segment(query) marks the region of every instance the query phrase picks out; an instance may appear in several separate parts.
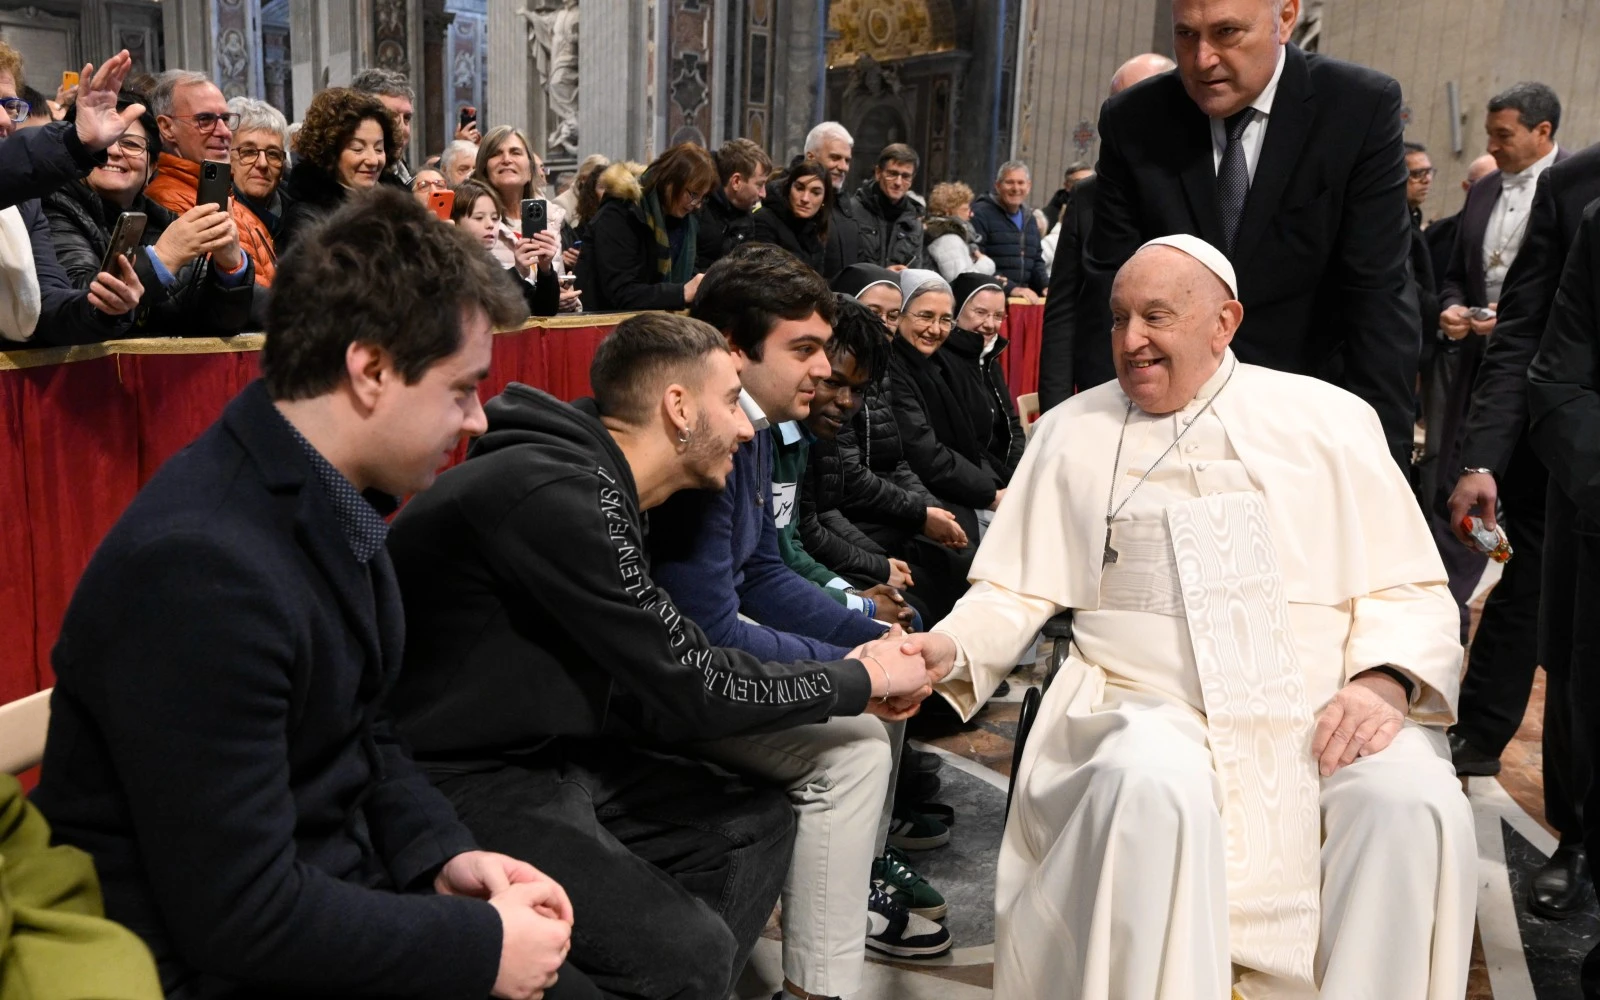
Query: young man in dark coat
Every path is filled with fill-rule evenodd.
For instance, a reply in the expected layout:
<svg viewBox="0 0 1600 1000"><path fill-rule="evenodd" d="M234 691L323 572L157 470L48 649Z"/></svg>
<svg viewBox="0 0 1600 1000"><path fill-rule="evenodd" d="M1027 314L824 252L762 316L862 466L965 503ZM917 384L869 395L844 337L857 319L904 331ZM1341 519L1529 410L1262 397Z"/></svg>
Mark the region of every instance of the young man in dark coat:
<svg viewBox="0 0 1600 1000"><path fill-rule="evenodd" d="M873 177L861 185L851 199L855 202L853 214L858 227L861 259L887 268L922 267L924 237L921 206L909 194L920 160L914 148L902 143L895 143L884 147L874 168Z"/></svg>
<svg viewBox="0 0 1600 1000"><path fill-rule="evenodd" d="M278 273L262 358L263 379L247 387L209 430L160 469L107 535L79 582L52 658L57 677L41 782L34 798L61 841L89 852L100 874L108 916L138 933L153 951L168 997L344 996L460 998L600 995L565 959L574 918L561 886L526 863L483 851L402 748L384 703L400 669L405 627L394 571L383 544L395 497L426 489L462 438L485 427L475 389L488 372L492 328L521 319L522 305L467 234L440 224L408 194L384 189L348 207L309 231Z"/></svg>
<svg viewBox="0 0 1600 1000"><path fill-rule="evenodd" d="M707 197L698 214L699 223L695 271L703 273L711 264L751 237L754 210L762 197L773 166L769 157L761 147L749 139L737 138L724 143L715 155L720 184Z"/></svg>

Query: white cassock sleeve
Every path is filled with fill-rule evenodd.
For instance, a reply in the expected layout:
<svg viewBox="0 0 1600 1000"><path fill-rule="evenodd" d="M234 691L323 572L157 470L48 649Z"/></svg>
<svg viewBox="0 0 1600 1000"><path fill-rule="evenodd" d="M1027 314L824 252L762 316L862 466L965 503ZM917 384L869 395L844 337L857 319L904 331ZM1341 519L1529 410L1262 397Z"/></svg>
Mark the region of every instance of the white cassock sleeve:
<svg viewBox="0 0 1600 1000"><path fill-rule="evenodd" d="M1444 584L1406 584L1381 590L1353 601L1351 626L1345 652L1345 683L1361 672L1382 665L1396 667L1416 684L1409 718L1423 725L1442 726L1454 723L1460 678L1459 611Z"/></svg>
<svg viewBox="0 0 1600 1000"><path fill-rule="evenodd" d="M1018 662L1045 623L1062 609L1050 600L1018 594L990 581L977 581L946 618L933 630L951 637L957 650L954 670L935 688L966 721L971 719Z"/></svg>

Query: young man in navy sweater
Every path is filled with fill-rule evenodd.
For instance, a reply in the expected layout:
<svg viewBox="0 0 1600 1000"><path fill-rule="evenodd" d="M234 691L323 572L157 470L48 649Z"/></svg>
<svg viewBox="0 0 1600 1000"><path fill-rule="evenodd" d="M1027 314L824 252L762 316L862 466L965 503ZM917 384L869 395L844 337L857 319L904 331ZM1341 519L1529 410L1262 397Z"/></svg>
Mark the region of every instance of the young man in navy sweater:
<svg viewBox="0 0 1600 1000"><path fill-rule="evenodd" d="M782 561L772 512L773 442L767 427L807 417L818 383L833 372L824 348L831 336L836 303L824 279L789 254L774 246L747 243L707 270L691 314L723 332L741 365L742 405L758 433L739 448L722 493L685 491L668 501L650 516L653 578L713 644L740 648L768 660L839 659L854 645L884 634L885 626L836 602ZM790 935L810 919L832 927L860 926L860 894L870 886L872 863L883 840L892 766L884 726L876 719L856 716L775 733L706 742L701 755L786 783L798 813L795 856L784 891L786 984L795 995L839 996L860 989L863 945L900 957L931 956L949 950L949 932L875 890L869 891L868 941L835 941L816 948Z"/></svg>

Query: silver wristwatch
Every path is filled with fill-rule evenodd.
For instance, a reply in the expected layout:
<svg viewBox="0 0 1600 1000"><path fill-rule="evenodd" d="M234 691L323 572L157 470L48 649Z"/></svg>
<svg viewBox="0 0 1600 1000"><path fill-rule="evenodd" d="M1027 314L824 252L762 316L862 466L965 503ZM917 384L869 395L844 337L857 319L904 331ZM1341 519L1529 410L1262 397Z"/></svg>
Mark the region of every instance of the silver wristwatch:
<svg viewBox="0 0 1600 1000"><path fill-rule="evenodd" d="M1465 467L1461 470L1463 474L1481 474L1493 477L1496 476L1493 469L1481 467Z"/></svg>

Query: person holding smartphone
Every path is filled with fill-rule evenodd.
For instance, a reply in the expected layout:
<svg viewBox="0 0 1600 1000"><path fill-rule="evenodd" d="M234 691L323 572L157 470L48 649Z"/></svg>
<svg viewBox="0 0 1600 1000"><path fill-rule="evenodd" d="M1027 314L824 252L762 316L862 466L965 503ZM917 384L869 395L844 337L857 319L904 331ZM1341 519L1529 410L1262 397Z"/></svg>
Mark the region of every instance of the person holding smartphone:
<svg viewBox="0 0 1600 1000"><path fill-rule="evenodd" d="M24 84L22 58L8 45L0 41L0 262L9 265L0 269L0 340L31 343L88 343L122 335L143 292L138 278L128 261L116 261L114 272L97 274L87 289L73 286L58 262L39 198L67 182L85 175L96 164L99 154L121 137L136 113L131 107L118 111L116 96L133 63L125 50L98 67L84 66L77 105L81 111L75 124L60 122L15 133L13 125L26 118L28 107L17 94Z"/></svg>
<svg viewBox="0 0 1600 1000"><path fill-rule="evenodd" d="M255 278L251 260L241 249L237 227L228 212L211 203L199 204L178 216L149 199L144 191L157 169L153 161L157 133L154 113L144 109L108 149L106 162L94 168L85 179L68 183L43 199L58 260L75 287L89 289L103 268L121 216L143 217L142 232L129 255L143 290L134 313L132 335L229 336L243 331L249 323ZM117 101L121 109L145 104L144 97L126 91ZM67 120L75 119L76 105Z"/></svg>
<svg viewBox="0 0 1600 1000"><path fill-rule="evenodd" d="M508 242L502 226L503 212L498 196L490 187L469 179L456 188L450 221L481 243L492 256L498 247L510 249L514 263L505 271L517 283L532 316L549 316L558 313L561 290L552 263L559 244L546 230Z"/></svg>

